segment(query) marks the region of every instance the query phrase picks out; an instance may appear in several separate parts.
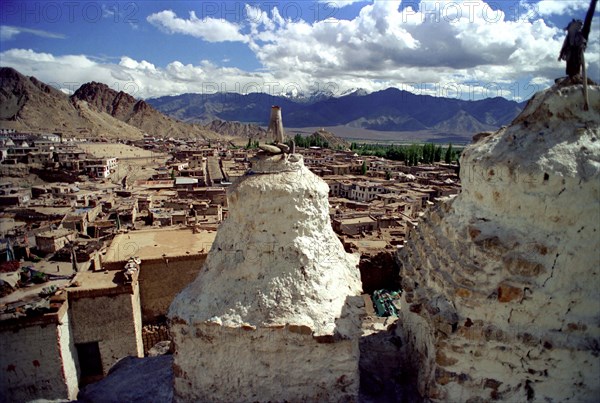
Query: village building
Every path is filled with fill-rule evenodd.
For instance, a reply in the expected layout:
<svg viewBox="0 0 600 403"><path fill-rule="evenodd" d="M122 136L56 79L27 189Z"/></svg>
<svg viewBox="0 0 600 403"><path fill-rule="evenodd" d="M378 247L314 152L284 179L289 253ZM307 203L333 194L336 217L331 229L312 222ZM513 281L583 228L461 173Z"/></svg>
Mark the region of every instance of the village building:
<svg viewBox="0 0 600 403"><path fill-rule="evenodd" d="M48 301L48 310L40 315L24 316L18 317L5 314L0 315L0 366L3 370L3 374L0 378L0 393L6 401L28 401L38 399L56 400L61 399L75 400L79 389L76 358L68 311L68 303L62 294L58 297Z"/></svg>
<svg viewBox="0 0 600 403"><path fill-rule="evenodd" d="M0 190L0 206L24 206L28 205L31 199L31 192L26 189L16 189L4 189Z"/></svg>
<svg viewBox="0 0 600 403"><path fill-rule="evenodd" d="M114 174L118 166L118 162L117 158L104 158L102 159L88 159L85 164L85 169L90 177L95 178L107 178Z"/></svg>
<svg viewBox="0 0 600 403"><path fill-rule="evenodd" d="M359 234L363 232L369 232L374 230L378 228L378 224L376 220L369 216L362 216L364 217L348 218L334 219L332 222L333 229L338 233L348 235L355 235Z"/></svg>
<svg viewBox="0 0 600 403"><path fill-rule="evenodd" d="M77 355L81 383L85 384L100 379L106 375L111 367L120 359L127 356L143 356L139 284L137 280L137 271L131 280L127 281L122 272L124 264L108 272L100 271L90 271L78 273L74 280L76 286L68 289L68 296L70 308L71 324L74 345Z"/></svg>
<svg viewBox="0 0 600 403"><path fill-rule="evenodd" d="M112 366L120 359L127 356L143 356L137 275L134 273L130 281L123 281L122 269L110 272L82 272L72 276L55 276L61 279L18 290L2 299L2 310L0 314L0 367L7 370L0 379L0 394L9 401L29 401L38 399L59 400L75 400L80 386L104 377Z"/></svg>
<svg viewBox="0 0 600 403"><path fill-rule="evenodd" d="M76 238L76 231L66 228L60 228L58 229L49 231L38 234L35 236L35 240L37 247L41 252L48 253L53 253L64 247L68 243L72 241Z"/></svg>
<svg viewBox="0 0 600 403"><path fill-rule="evenodd" d="M113 270L123 266L132 257L137 257L141 260L139 280L140 286L140 298L142 321L145 326L160 324L164 326L164 321L168 308L176 295L188 284L197 277L215 238L216 231L195 230L187 228L183 229L174 228L172 229L152 229L136 231L117 235L107 251L102 263L104 269ZM145 332L145 351L161 340L153 339Z"/></svg>

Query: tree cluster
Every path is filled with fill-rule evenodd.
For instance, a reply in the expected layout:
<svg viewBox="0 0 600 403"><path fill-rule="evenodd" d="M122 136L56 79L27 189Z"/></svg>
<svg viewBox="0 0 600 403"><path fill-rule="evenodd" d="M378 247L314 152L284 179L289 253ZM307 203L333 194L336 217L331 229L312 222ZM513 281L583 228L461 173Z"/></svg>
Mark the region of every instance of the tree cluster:
<svg viewBox="0 0 600 403"><path fill-rule="evenodd" d="M330 145L328 141L319 136L315 136L313 135L305 137L297 133L294 137L294 141L297 147L301 147L306 148L311 147L330 148Z"/></svg>
<svg viewBox="0 0 600 403"><path fill-rule="evenodd" d="M437 162L441 162L443 157L445 163L451 163L457 160L459 153L453 149L451 144L444 150L441 145L437 145L432 143L405 145L360 144L353 142L349 148L354 151L359 155L374 156L396 161L403 161L409 166L415 166L419 164L431 164Z"/></svg>

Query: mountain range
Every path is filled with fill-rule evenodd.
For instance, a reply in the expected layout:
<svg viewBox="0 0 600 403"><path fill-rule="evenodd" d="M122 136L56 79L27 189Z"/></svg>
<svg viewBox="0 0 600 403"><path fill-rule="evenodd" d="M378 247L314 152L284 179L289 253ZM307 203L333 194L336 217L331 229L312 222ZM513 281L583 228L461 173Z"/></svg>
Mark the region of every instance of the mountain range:
<svg viewBox="0 0 600 403"><path fill-rule="evenodd" d="M484 131L494 130L511 122L525 105L499 97L471 101L414 94L394 88L388 89L368 94L362 91L357 91L340 97L329 97L313 102L298 102L289 98L259 93L254 93L245 95L234 93L200 94L187 94L147 99L147 102L160 111L176 119L187 122L205 123L217 119L228 121L232 120L264 126L268 124L270 105L278 105L282 108L284 125L291 128L343 126L368 130L392 132L425 132L433 134L471 138L473 134Z"/></svg>
<svg viewBox="0 0 600 403"><path fill-rule="evenodd" d="M309 128L308 134L323 127L341 137L353 137L342 132L360 133L362 139L378 138L378 133L383 133L388 140L398 140L408 132L416 140L447 139L467 142L478 132L493 130L512 121L525 105L499 97L473 101L418 95L393 88L371 93L359 90L336 97L326 93L301 100L261 93L241 94L235 93L187 94L139 100L124 92L114 90L102 83L93 82L84 84L70 96L32 77L24 76L13 68L0 68L0 128L10 128L23 131L27 130L61 132L69 136L103 136L109 138L132 139L142 137L144 133L157 137L212 139L226 137L265 138L266 132L262 126L267 126L271 105L278 105L282 108L284 125L292 136L297 128Z"/></svg>

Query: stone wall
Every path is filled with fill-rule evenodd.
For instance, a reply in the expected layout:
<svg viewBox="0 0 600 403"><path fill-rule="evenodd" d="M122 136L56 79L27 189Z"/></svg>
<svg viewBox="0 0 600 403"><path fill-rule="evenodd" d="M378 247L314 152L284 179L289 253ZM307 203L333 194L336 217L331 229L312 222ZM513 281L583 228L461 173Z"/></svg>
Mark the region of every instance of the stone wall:
<svg viewBox="0 0 600 403"><path fill-rule="evenodd" d="M69 319L67 310L63 309L54 319L48 320L36 318L21 320L13 326L4 324L0 329L0 367L2 371L0 378L0 401L23 402L38 399L65 399L72 400L76 398L78 391L77 372L72 338L69 331Z"/></svg>
<svg viewBox="0 0 600 403"><path fill-rule="evenodd" d="M345 340L321 339L313 337L313 332L308 326L277 326L260 328L244 327L226 327L206 325L195 325L195 337L189 339L183 335L187 325L176 324L173 329L175 335L175 397L177 401L304 401L353 402L358 394L358 338ZM182 351L195 352L192 361L184 366L177 364L184 358L179 356Z"/></svg>
<svg viewBox="0 0 600 403"><path fill-rule="evenodd" d="M191 255L175 257L171 257L164 259L143 260L140 267L139 281L142 318L144 323L152 323L165 317L169 307L176 295L186 286L196 279L206 259L206 254L200 255Z"/></svg>
<svg viewBox="0 0 600 403"><path fill-rule="evenodd" d="M120 359L128 355L143 357L143 346L141 336L141 323L139 303L139 288L133 284L131 293L121 293L117 292L109 293L105 290L75 291L69 291L70 312L72 317L72 330L75 344L80 343L98 342L101 356L104 375Z"/></svg>

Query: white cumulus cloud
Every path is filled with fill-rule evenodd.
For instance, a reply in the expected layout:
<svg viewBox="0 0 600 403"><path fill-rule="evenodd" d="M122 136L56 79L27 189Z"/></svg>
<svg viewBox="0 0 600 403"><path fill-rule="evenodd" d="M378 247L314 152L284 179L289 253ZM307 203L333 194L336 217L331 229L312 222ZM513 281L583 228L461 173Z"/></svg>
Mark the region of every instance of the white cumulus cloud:
<svg viewBox="0 0 600 403"><path fill-rule="evenodd" d="M589 0L541 0L539 3L532 5L537 12L538 13L543 16L556 15L577 15L581 14L580 20L584 18L583 17L590 4Z"/></svg>
<svg viewBox="0 0 600 403"><path fill-rule="evenodd" d="M223 19L208 17L200 19L196 15L194 11L190 11L188 20L179 17L171 10L165 10L152 14L146 18L148 22L162 30L170 34L184 34L203 39L208 42L217 42L234 41L247 42L247 38L240 32L240 27L236 24Z"/></svg>
<svg viewBox="0 0 600 403"><path fill-rule="evenodd" d="M377 89L383 86L397 86L402 83L427 82L451 82L458 77L483 82L513 82L524 76L545 76L548 81L560 76L564 67L556 61L563 39L562 31L539 18L513 18L482 0L472 1L422 1L419 8L410 5L400 11L401 1L387 0L376 0L371 4L365 5L357 16L351 20L297 21L282 18L276 7L269 14L249 6L248 15L261 15L250 23L250 47L260 62L277 77L292 77L303 83L310 80L334 82L341 87L362 86L368 89ZM591 64L599 64L596 55L587 58Z"/></svg>
<svg viewBox="0 0 600 403"><path fill-rule="evenodd" d="M419 8L410 6L402 9L400 0L377 0L364 5L355 17L348 19L329 19L310 22L284 17L277 7L267 9L247 4L244 8L247 19L236 24L216 19L199 20L192 12L189 19L181 19L169 10L150 15L147 20L169 33L190 35L206 41L236 41L246 43L262 66L255 72L204 61L187 65L175 59L162 67L149 60L137 60L125 54L117 61L97 60L85 55L54 55L26 49L11 49L0 54L2 63L45 81L58 83L57 88L69 87L66 83L84 83L92 80L105 82L116 89L123 89L141 98L190 92L266 92L274 95L320 91L341 94L353 88L362 88L371 91L394 87L426 94L445 96L459 87L463 98L501 95L518 100L552 83L554 79L564 75L564 64L557 59L564 37L564 32L535 13L529 13L527 18L516 18L492 7L484 0L422 1ZM589 76L597 80L600 75L600 40L591 34L586 53ZM599 21L595 21L591 31L597 32Z"/></svg>
<svg viewBox="0 0 600 403"><path fill-rule="evenodd" d="M184 64L179 61L174 61L162 68L144 60L139 61L124 55L117 63L96 60L84 55L69 55L59 56L46 53L39 53L29 49L12 49L0 53L3 66L13 67L23 74L34 77L70 94L85 83L92 81L103 82L118 91L124 91L138 98L143 98L188 93L237 92L241 93L262 92L279 94L282 83L277 81L270 73L250 73L234 67L219 67L208 61L202 61L200 65Z"/></svg>

